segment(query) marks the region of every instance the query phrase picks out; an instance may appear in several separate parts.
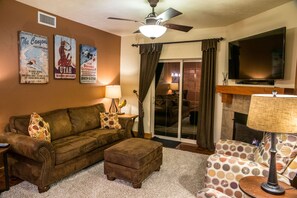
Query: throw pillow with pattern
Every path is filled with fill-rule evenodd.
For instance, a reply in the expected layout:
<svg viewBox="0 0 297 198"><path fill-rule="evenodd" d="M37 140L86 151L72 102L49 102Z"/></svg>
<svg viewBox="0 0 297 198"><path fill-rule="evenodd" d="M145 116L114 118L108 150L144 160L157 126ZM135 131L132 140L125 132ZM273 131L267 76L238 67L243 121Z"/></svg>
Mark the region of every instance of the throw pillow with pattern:
<svg viewBox="0 0 297 198"><path fill-rule="evenodd" d="M38 114L34 112L31 114L30 123L29 121L28 131L31 137L34 138L41 140L45 140L46 141L51 142L50 128L48 123L44 121L44 119Z"/></svg>
<svg viewBox="0 0 297 198"><path fill-rule="evenodd" d="M110 129L121 129L121 124L120 126L119 121L117 113L100 113L100 116L101 128Z"/></svg>
<svg viewBox="0 0 297 198"><path fill-rule="evenodd" d="M276 134L276 168L278 173L282 174L290 162L294 159L297 154L297 136L293 134ZM269 167L270 165L270 156L271 138L271 134L266 132L259 146L259 147L255 152L254 154L255 158L254 157L255 161L265 166Z"/></svg>

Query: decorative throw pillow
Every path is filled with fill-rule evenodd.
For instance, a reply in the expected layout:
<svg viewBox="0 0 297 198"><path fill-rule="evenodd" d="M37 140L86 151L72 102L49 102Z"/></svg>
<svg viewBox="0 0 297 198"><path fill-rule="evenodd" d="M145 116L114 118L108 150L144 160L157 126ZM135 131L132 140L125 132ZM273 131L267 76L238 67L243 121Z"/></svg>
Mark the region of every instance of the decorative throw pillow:
<svg viewBox="0 0 297 198"><path fill-rule="evenodd" d="M28 131L31 137L34 138L41 140L45 140L46 141L51 142L50 128L48 123L44 121L42 117L38 114L34 112L31 114L30 123L29 121Z"/></svg>
<svg viewBox="0 0 297 198"><path fill-rule="evenodd" d="M278 173L282 174L290 162L294 159L297 154L297 136L293 134L276 134L276 168ZM270 156L271 138L271 134L266 132L259 146L256 150L254 154L255 158L254 158L256 163L257 162L265 166L269 167L270 163Z"/></svg>
<svg viewBox="0 0 297 198"><path fill-rule="evenodd" d="M100 113L100 116L101 128L110 129L121 129L121 124L120 126L119 121L117 113Z"/></svg>

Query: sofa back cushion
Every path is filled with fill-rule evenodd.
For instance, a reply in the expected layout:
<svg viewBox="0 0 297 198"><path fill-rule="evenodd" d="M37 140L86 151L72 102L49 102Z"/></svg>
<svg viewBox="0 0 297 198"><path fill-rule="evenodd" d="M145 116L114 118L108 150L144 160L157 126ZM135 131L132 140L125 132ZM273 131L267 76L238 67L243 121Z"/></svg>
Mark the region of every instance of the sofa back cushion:
<svg viewBox="0 0 297 198"><path fill-rule="evenodd" d="M30 119L30 115L25 115L21 116L14 116L10 117L9 122L9 126L7 130L13 132L28 135L29 137L28 128Z"/></svg>
<svg viewBox="0 0 297 198"><path fill-rule="evenodd" d="M68 109L70 118L72 125L72 132L75 134L85 131L100 127L100 112L105 112L104 104L100 103L95 105L82 107L70 108Z"/></svg>
<svg viewBox="0 0 297 198"><path fill-rule="evenodd" d="M71 135L72 126L66 109L59 109L61 110L56 110L47 112L45 113L41 113L40 116L49 124L51 133L51 139L53 140L57 139ZM9 126L9 131L13 132L18 133L24 134L29 136L28 128L30 120L30 115L25 115L21 116L14 116L10 117Z"/></svg>
<svg viewBox="0 0 297 198"><path fill-rule="evenodd" d="M52 141L58 139L71 135L72 131L72 127L69 116L67 110L68 109L62 109L60 110L56 110L41 114L40 114L44 119L45 121L49 123L50 128L51 138Z"/></svg>

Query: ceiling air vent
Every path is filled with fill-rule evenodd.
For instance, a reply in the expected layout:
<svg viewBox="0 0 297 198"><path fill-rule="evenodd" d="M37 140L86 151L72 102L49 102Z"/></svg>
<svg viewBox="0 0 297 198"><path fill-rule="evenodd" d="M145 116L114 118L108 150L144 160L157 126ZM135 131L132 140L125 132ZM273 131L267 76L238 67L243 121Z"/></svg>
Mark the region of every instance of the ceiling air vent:
<svg viewBox="0 0 297 198"><path fill-rule="evenodd" d="M56 17L42 12L38 11L38 23L44 25L49 26L51 27L56 28Z"/></svg>

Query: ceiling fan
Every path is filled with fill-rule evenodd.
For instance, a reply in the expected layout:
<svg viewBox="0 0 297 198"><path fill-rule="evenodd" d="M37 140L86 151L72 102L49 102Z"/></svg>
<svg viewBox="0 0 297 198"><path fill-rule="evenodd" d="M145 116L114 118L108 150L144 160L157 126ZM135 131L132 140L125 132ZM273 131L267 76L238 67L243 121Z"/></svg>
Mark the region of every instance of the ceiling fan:
<svg viewBox="0 0 297 198"><path fill-rule="evenodd" d="M144 22L139 21L131 19L120 18L114 17L108 17L108 19L127 21L136 22L143 24L138 28L140 29L134 32L135 33L141 33L147 37L153 39L161 36L166 32L167 28L181 31L186 32L187 32L193 28L193 27L189 26L174 24L168 23L162 24L172 18L182 14L182 13L172 8L169 8L162 13L158 15L155 13L154 9L159 1L160 0L148 0L149 3L152 8L152 12L147 15Z"/></svg>

